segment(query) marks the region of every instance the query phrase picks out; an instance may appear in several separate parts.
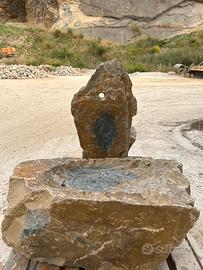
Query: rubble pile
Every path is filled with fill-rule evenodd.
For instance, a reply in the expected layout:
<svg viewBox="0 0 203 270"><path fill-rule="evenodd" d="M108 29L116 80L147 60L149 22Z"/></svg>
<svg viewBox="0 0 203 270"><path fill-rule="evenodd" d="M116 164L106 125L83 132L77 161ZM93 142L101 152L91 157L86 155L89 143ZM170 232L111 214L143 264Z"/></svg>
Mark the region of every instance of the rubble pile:
<svg viewBox="0 0 203 270"><path fill-rule="evenodd" d="M0 67L0 79L25 79L42 78L46 78L52 76L62 76L79 75L81 70L68 66L55 67L47 65L38 66L18 65L3 65L1 66Z"/></svg>
<svg viewBox="0 0 203 270"><path fill-rule="evenodd" d="M70 66L61 66L54 68L54 69L51 73L52 75L59 76L63 76L78 75L82 72L81 71L79 68L74 68Z"/></svg>

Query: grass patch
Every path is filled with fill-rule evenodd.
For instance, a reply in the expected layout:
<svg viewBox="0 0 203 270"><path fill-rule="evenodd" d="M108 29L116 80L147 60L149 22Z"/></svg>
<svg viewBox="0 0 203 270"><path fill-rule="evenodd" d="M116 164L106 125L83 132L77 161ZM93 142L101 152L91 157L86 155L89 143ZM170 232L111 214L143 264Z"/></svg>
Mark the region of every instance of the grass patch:
<svg viewBox="0 0 203 270"><path fill-rule="evenodd" d="M18 50L15 59L9 59L9 63L31 64L33 65L48 64L56 66L65 65L70 65L74 67L85 68L94 68L101 62L116 58L121 61L128 72L145 71L170 71L174 64L179 63L189 65L193 63L197 63L203 60L203 31L197 32L191 34L178 36L174 38L165 40L148 39L142 40L125 45L120 45L114 44L100 40L86 40L82 34L76 36L70 29L66 34L58 30L54 32L48 32L38 28L17 26L13 24L4 23L0 23L0 47L13 46Z"/></svg>

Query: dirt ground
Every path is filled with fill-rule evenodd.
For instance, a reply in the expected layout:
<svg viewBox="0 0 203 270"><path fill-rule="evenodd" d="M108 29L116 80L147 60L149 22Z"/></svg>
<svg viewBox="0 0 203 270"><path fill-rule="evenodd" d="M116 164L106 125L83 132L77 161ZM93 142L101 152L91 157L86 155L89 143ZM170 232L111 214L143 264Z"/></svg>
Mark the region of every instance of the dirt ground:
<svg viewBox="0 0 203 270"><path fill-rule="evenodd" d="M86 75L74 77L58 77L46 79L24 80L17 80L0 81L0 215L2 216L6 206L6 196L8 188L8 180L14 167L20 162L25 160L43 158L53 158L66 156L81 157L81 150L70 111L70 106L73 95L88 81L90 74L84 74ZM200 251L203 245L203 151L199 148L191 144L190 141L183 137L180 132L181 126L191 120L203 118L203 80L188 79L172 75L157 73L139 73L131 76L134 86L133 90L134 94L137 98L139 107L138 114L134 119L133 123L137 130L137 141L130 151L130 155L149 156L156 158L176 159L184 164L184 173L189 179L191 183L192 194L195 199L195 206L201 210L202 214L197 224L193 230L191 236ZM7 256L7 249L2 245L0 245L0 262ZM203 257L203 253L198 256Z"/></svg>

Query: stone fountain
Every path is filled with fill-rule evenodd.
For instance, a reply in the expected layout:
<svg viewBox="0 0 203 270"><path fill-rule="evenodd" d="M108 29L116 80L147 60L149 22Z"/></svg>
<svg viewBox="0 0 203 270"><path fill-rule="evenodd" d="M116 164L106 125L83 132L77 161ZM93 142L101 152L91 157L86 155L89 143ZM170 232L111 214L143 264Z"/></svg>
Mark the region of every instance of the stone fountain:
<svg viewBox="0 0 203 270"><path fill-rule="evenodd" d="M56 265L89 270L136 270L145 270L152 269L168 257L173 248L179 245L198 219L199 213L193 206L193 201L190 195L190 186L188 181L182 174L182 166L175 161L167 160L155 160L151 158L128 157L128 152L136 138L136 133L132 126L132 118L137 112L137 103L132 93L132 84L128 74L124 72L120 63L115 60L100 65L86 86L75 95L72 102L72 112L83 152L83 159L67 158L47 160L28 161L17 166L10 180L8 199L9 204L2 227L4 241L23 256Z"/></svg>

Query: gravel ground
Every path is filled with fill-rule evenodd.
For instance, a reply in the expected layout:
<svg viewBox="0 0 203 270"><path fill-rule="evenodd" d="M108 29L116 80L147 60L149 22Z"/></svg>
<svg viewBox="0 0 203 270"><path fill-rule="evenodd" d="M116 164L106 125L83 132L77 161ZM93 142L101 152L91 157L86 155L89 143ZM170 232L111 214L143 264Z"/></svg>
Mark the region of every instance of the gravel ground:
<svg viewBox="0 0 203 270"><path fill-rule="evenodd" d="M81 157L82 154L70 110L70 106L73 95L83 86L86 84L90 77L89 73L83 76L61 77L57 77L41 79L19 80L0 80L0 179L0 211L1 216L6 206L6 196L8 188L8 179L14 167L20 162L25 160L43 158L53 158L66 156L77 157ZM189 140L183 137L180 132L181 126L191 120L203 118L203 80L188 79L171 75L156 73L136 73L131 76L134 86L134 93L138 100L139 109L138 114L134 119L133 123L137 130L137 141L132 148L130 152L131 155L145 156L157 158L176 159L184 164L184 173L189 179L191 183L192 195L196 200L195 205L203 212L203 153L201 149L192 145ZM203 244L203 214L191 234L201 251ZM1 244L0 255L4 259L7 253Z"/></svg>

